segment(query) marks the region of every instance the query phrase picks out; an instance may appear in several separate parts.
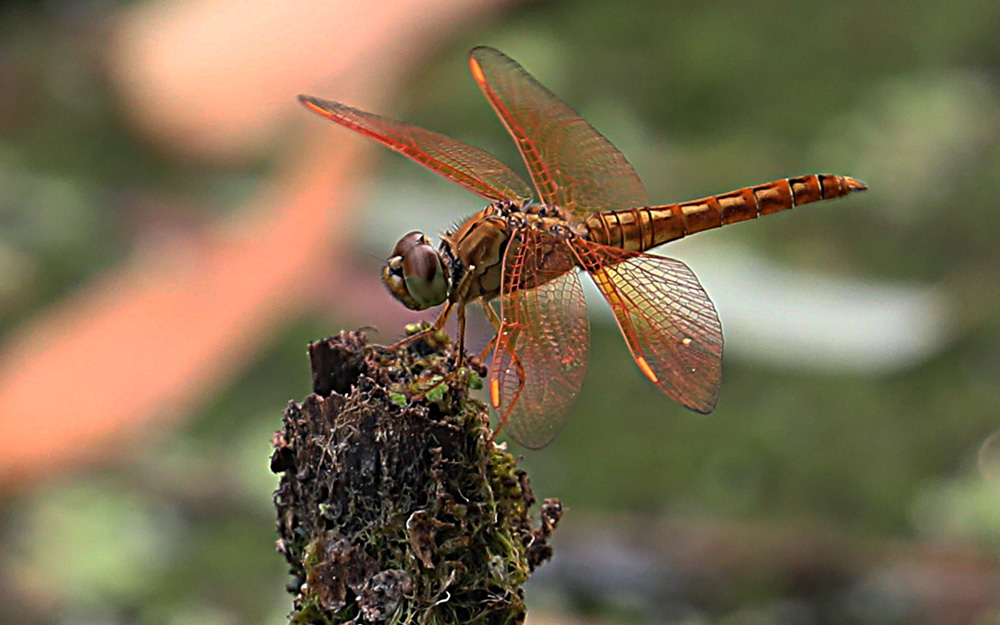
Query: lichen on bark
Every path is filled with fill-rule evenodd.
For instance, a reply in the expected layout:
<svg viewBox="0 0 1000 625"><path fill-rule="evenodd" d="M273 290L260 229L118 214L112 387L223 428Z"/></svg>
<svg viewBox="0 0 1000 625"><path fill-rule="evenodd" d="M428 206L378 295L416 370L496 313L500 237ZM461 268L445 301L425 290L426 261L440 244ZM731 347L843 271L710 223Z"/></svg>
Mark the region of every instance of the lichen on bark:
<svg viewBox="0 0 1000 625"><path fill-rule="evenodd" d="M523 622L525 611L522 586L534 569L552 555L548 540L563 511L557 499L546 500L540 510L540 523L532 524L529 512L534 500L526 472L517 468L514 457L492 442L486 406L468 395L485 371L477 362L451 376L457 351L443 332L394 352L369 344L363 332L346 332L310 345L314 393L285 409L282 429L275 434L271 468L282 476L274 497L278 514L279 550L287 559L293 579L288 590L295 596L292 623L494 624Z"/></svg>

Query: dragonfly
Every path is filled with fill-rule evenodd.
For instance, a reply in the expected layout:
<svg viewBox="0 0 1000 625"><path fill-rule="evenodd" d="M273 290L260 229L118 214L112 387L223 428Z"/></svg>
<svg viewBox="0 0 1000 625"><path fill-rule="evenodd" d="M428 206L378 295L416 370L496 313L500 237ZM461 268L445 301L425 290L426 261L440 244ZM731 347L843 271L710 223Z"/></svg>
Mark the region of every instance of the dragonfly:
<svg viewBox="0 0 1000 625"><path fill-rule="evenodd" d="M500 420L493 437L503 428L522 446L535 449L546 446L563 429L588 368L589 322L580 276L586 272L610 307L638 369L668 397L695 411L708 414L715 408L721 384L723 332L716 308L690 268L678 260L646 253L649 249L694 233L865 190L866 184L850 176L815 174L783 179L684 203L651 206L644 186L633 167L611 142L512 59L494 48L476 47L469 56L472 77L516 143L536 191L505 164L487 152L438 133L328 100L301 94L298 99L309 110L384 145L490 202L486 207L443 234L437 249L422 232L408 232L395 245L381 275L393 297L414 311L444 305L432 326L397 343L393 348L443 328L453 311L457 311L459 359L464 348L466 306L478 301L497 332L481 355L492 353L487 384L489 399Z"/></svg>

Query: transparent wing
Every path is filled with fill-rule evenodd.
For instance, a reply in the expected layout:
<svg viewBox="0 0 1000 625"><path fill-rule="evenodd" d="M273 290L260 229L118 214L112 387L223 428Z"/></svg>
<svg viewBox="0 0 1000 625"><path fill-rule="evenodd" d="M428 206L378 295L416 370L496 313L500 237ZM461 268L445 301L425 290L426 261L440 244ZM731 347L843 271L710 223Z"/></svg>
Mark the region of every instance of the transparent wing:
<svg viewBox="0 0 1000 625"><path fill-rule="evenodd" d="M493 201L504 199L519 201L532 198L532 193L527 183L500 161L487 152L434 132L416 126L386 118L339 103L300 94L299 101L312 111L365 136L381 143L480 196Z"/></svg>
<svg viewBox="0 0 1000 625"><path fill-rule="evenodd" d="M536 449L546 446L563 427L585 377L589 352L589 325L584 298L573 255L566 242L534 231L526 230L514 235L505 255L501 301L501 324L489 375L491 400L500 417L499 430L504 427L513 439L525 447Z"/></svg>
<svg viewBox="0 0 1000 625"><path fill-rule="evenodd" d="M477 47L470 53L470 67L475 80L517 143L540 197L544 203L564 208L579 222L591 212L635 208L649 205L647 193L636 172L621 152L566 104L538 82L516 62L498 51L487 47Z"/></svg>
<svg viewBox="0 0 1000 625"><path fill-rule="evenodd" d="M578 239L574 244L582 266L588 271L612 309L636 363L646 376L671 398L689 408L702 413L709 413L714 409L720 387L723 340L721 325L713 304L693 273L686 265L677 260L605 246Z"/></svg>

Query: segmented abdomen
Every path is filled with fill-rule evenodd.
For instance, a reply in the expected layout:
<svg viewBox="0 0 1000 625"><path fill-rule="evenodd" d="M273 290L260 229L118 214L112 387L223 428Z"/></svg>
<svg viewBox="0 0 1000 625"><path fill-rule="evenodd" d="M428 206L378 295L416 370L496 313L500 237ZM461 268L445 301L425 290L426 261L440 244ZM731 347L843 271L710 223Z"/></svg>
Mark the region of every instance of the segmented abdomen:
<svg viewBox="0 0 1000 625"><path fill-rule="evenodd" d="M586 222L591 240L601 244L637 251L644 251L661 244L697 232L755 218L817 201L843 197L852 192L865 190L867 185L851 177L825 174L813 175L779 180L685 203L604 212L592 215Z"/></svg>

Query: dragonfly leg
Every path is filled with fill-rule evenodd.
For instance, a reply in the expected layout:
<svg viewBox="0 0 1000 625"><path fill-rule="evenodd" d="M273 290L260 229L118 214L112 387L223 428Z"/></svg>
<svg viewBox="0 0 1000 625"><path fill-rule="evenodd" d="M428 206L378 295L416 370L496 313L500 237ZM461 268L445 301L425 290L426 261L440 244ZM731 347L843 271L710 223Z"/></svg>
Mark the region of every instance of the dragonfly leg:
<svg viewBox="0 0 1000 625"><path fill-rule="evenodd" d="M499 330L502 322L496 312L490 304L484 300L480 300L485 312L490 320L496 331L493 337L479 355L478 360L483 361L493 349L495 347L499 334Z"/></svg>
<svg viewBox="0 0 1000 625"><path fill-rule="evenodd" d="M473 278L476 274L474 265L470 265L462 279L453 290L453 298L449 300L441 314L432 326L407 337L390 346L389 350L394 350L439 331L444 327L452 309L457 305L458 309L458 352L453 370L436 383L413 396L410 401L421 399L433 389L454 379L455 375L461 371L464 359L464 345L466 322L466 310L467 294ZM493 325L498 325L496 320Z"/></svg>
<svg viewBox="0 0 1000 625"><path fill-rule="evenodd" d="M465 303L463 302L458 304L458 319L459 337L458 352L454 366L452 370L435 383L411 397L409 401L418 401L425 397L428 393L442 384L446 384L454 380L457 375L462 371L464 351L465 311ZM411 339L414 337L424 336L433 331L437 331L435 327L432 327L406 338ZM445 316L443 312L442 317Z"/></svg>
<svg viewBox="0 0 1000 625"><path fill-rule="evenodd" d="M462 279L453 289L452 295L441 314L432 326L402 339L388 348L394 350L439 331L445 326L448 316L457 303L458 307L458 319L459 349L455 367L457 369L461 367L464 356L465 312L465 305L469 298L467 294L473 278L476 274L474 265L470 265Z"/></svg>
<svg viewBox="0 0 1000 625"><path fill-rule="evenodd" d="M458 309L459 339L459 358L453 371L448 374L437 383L416 395L413 399L420 399L430 391L438 386L451 380L458 372L462 366L464 353L465 305L460 305ZM495 329L499 330L501 323L500 318L492 307L485 300L479 300ZM495 346L499 335L496 333L486 346L478 356L477 360L481 362L485 359ZM521 376L523 387L523 372ZM523 371L518 365L519 371Z"/></svg>
<svg viewBox="0 0 1000 625"><path fill-rule="evenodd" d="M445 325L455 303L449 301L435 322L430 327L403 338L387 348L391 351L394 351L409 344L424 338L441 330Z"/></svg>
<svg viewBox="0 0 1000 625"><path fill-rule="evenodd" d="M466 308L464 303L459 305L458 312L458 353L456 358L455 367L456 371L462 367L464 357L464 344L465 336L466 316L465 314Z"/></svg>

